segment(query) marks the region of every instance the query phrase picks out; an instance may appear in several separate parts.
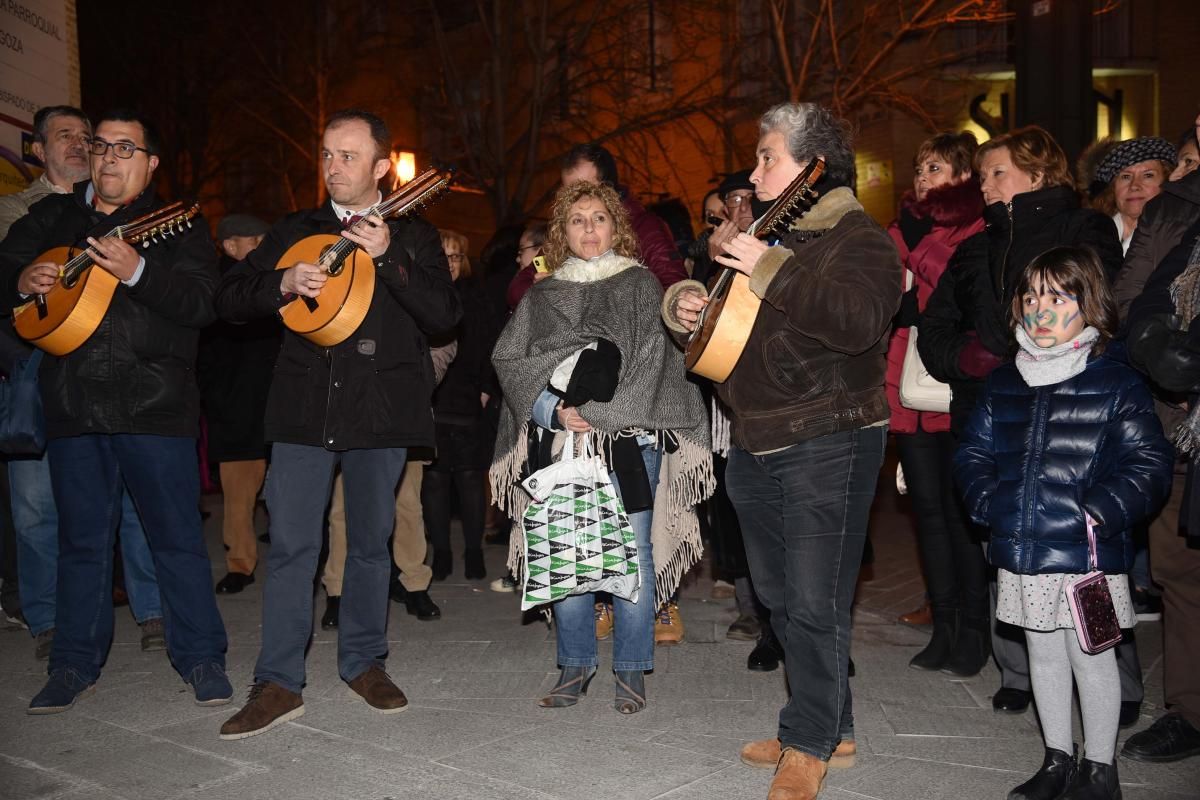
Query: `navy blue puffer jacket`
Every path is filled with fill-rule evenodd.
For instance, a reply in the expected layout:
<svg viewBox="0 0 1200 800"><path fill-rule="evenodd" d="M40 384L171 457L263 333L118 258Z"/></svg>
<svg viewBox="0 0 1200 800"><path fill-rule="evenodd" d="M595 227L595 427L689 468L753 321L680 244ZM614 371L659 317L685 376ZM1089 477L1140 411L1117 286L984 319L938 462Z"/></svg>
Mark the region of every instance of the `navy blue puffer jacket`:
<svg viewBox="0 0 1200 800"><path fill-rule="evenodd" d="M1155 512L1165 501L1171 485L1174 450L1163 434L1148 390L1134 369L1110 357L1091 358L1083 372L1057 384L1030 388L1012 363L999 367L989 376L984 396L972 414L955 457L956 473L969 513L976 522L991 528L989 560L995 565L1017 574L1065 573L1077 574L1089 571L1085 511L1100 523L1097 528L1098 568L1109 573L1128 572L1135 553L1129 530Z"/></svg>

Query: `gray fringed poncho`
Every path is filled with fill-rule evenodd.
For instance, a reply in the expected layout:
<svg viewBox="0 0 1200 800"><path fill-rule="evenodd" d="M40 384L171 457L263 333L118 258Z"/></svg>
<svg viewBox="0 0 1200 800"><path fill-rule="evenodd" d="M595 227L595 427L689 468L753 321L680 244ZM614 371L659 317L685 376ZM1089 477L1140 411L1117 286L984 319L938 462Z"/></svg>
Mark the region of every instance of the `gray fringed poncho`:
<svg viewBox="0 0 1200 800"><path fill-rule="evenodd" d="M580 415L593 426L593 435L600 439L631 430L662 431L679 444L675 452L664 454L655 497L652 536L658 602L664 602L674 591L684 573L701 558L702 546L694 506L712 493L715 485L706 412L697 387L686 380L683 354L673 345L660 321L661 288L654 276L633 260L610 253L589 261L570 258L549 278L533 286L510 319L493 352L493 363L504 394L494 459L489 475L494 499L514 520L520 520L530 499L518 482L528 457L527 435L533 405L559 364L600 337L616 344L622 357L618 386L611 402L592 401L579 408ZM510 543L509 566L519 575L523 556L522 537L513 536ZM595 441L595 452L603 452L600 441Z"/></svg>

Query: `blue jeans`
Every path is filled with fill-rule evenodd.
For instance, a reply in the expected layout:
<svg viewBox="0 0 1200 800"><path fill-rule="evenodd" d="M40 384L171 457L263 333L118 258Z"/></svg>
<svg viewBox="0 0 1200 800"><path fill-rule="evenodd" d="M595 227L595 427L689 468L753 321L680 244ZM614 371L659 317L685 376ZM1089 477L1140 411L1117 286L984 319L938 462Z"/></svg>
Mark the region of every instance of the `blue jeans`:
<svg viewBox="0 0 1200 800"><path fill-rule="evenodd" d="M655 571L651 541L653 511L649 509L628 515L637 542L641 583L637 603L613 596L613 670L618 671L645 671L653 669L655 616L657 612ZM593 667L598 665L595 625L595 593L567 596L554 606L558 664L562 667ZM643 446L641 451L652 493L655 492L662 452L654 446ZM619 495L621 489L612 476Z"/></svg>
<svg viewBox="0 0 1200 800"><path fill-rule="evenodd" d="M305 652L313 627L313 582L322 545L324 521L331 494L335 468L340 462L343 475L347 547L338 628L338 666L342 680L351 681L373 666L383 664L388 650L386 634L391 557L388 542L394 528L396 492L406 461L406 448L363 449L335 452L312 446L275 443L266 483L266 500L270 518L270 545L264 593L262 647L255 669L255 680L275 683L298 694L305 684Z"/></svg>
<svg viewBox="0 0 1200 800"><path fill-rule="evenodd" d="M781 644L791 697L778 716L780 743L827 761L840 739L853 737L852 705L847 675L851 627L851 610L877 477L882 463L887 429L879 426L821 436L772 454L756 456L738 448L731 450L726 476L728 492L741 522L752 580L761 601L770 611L772 628Z"/></svg>
<svg viewBox="0 0 1200 800"><path fill-rule="evenodd" d="M48 446L53 491L59 519L59 546L55 637L48 671L72 667L88 682L98 679L113 633L112 592L113 536L122 515L122 495L127 487L144 525L159 582L168 653L175 668L186 678L199 663L223 665L227 639L212 588L212 572L199 518L199 472L194 438L125 434L89 434L52 440Z"/></svg>
<svg viewBox="0 0 1200 800"><path fill-rule="evenodd" d="M39 457L12 458L8 464L13 518L18 550L20 595L26 621L33 636L54 628L55 620L58 553L58 516L53 495L48 455ZM120 544L125 576L125 584L134 618L140 624L149 619L161 618L163 613L149 545L128 491L123 491L120 526Z"/></svg>

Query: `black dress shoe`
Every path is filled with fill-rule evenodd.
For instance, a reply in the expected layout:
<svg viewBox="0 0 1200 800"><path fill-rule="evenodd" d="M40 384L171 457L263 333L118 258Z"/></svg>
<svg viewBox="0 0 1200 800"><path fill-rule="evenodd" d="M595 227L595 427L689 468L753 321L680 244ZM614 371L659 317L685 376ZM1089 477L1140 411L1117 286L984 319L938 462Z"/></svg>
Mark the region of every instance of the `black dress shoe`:
<svg viewBox="0 0 1200 800"><path fill-rule="evenodd" d="M1133 760L1158 763L1171 762L1194 756L1200 755L1200 730L1193 726L1178 713L1168 713L1157 720L1147 729L1132 736L1127 740L1121 752L1122 756Z"/></svg>
<svg viewBox="0 0 1200 800"><path fill-rule="evenodd" d="M408 613L414 615L421 621L438 620L441 615L440 609L429 596L428 591L418 591L408 592L405 601L405 606Z"/></svg>
<svg viewBox="0 0 1200 800"><path fill-rule="evenodd" d="M782 657L779 646L768 624L764 624L763 631L759 637L756 645L749 655L747 661L747 669L754 671L773 671L778 668Z"/></svg>
<svg viewBox="0 0 1200 800"><path fill-rule="evenodd" d="M1080 760L1076 774L1068 790L1060 796L1061 800L1121 800L1122 796L1115 759L1112 764L1102 764L1085 758Z"/></svg>
<svg viewBox="0 0 1200 800"><path fill-rule="evenodd" d="M1127 728L1135 724L1140 718L1141 701L1122 701L1120 710L1119 721L1120 728Z"/></svg>
<svg viewBox="0 0 1200 800"><path fill-rule="evenodd" d="M1071 785L1076 776L1077 768L1075 755L1046 747L1043 765L1033 777L1008 793L1008 800L1058 800Z"/></svg>
<svg viewBox="0 0 1200 800"><path fill-rule="evenodd" d="M992 698L993 709L997 712L1016 714L1025 713L1032 699L1032 691L1009 688L1000 688Z"/></svg>
<svg viewBox="0 0 1200 800"><path fill-rule="evenodd" d="M245 587L255 582L255 578L253 574L245 574L234 572L229 572L215 585L215 592L218 594L234 594L239 593L245 589Z"/></svg>
<svg viewBox="0 0 1200 800"><path fill-rule="evenodd" d="M321 620L321 627L325 630L330 630L338 628L339 623L340 601L340 596L331 596L327 598L326 609Z"/></svg>

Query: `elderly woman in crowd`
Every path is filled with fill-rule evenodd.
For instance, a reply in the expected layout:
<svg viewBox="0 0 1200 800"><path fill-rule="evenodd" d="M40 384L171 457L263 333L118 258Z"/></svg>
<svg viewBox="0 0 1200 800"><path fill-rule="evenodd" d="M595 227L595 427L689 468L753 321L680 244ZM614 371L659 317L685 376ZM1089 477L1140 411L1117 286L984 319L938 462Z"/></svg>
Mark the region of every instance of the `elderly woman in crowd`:
<svg viewBox="0 0 1200 800"><path fill-rule="evenodd" d="M906 292L888 350L887 390L891 414L890 421L916 517L918 544L933 615L933 634L928 645L909 661L914 669L942 670L954 651L959 615L964 612L978 616L986 614L988 584L986 559L972 538L953 481L953 457L956 446L948 414L908 409L900 401L899 383L909 345L909 328L916 324L958 244L983 230L983 201L972 165L977 143L971 132L938 134L922 143L915 156L913 189L902 198L900 216L888 229L912 278L912 288Z"/></svg>
<svg viewBox="0 0 1200 800"><path fill-rule="evenodd" d="M748 290L763 301L742 356L718 392L731 411L732 439L726 476L728 491L741 523L752 581L782 648L791 696L779 715L778 736L746 744L740 756L747 765L776 768L770 796L810 800L818 794L828 767L852 764L855 747L848 677L851 610L869 514L886 441L888 406L884 385L888 333L902 293L902 269L893 243L853 196L855 162L848 125L820 105L803 103L776 105L760 119L757 166L750 178L760 207L782 196L815 156L825 158L825 173L814 186L820 197L811 209L765 241L745 232L734 235L716 260L748 276ZM671 288L663 303L664 321L679 333L693 329L706 302L706 287L688 280Z"/></svg>
<svg viewBox="0 0 1200 800"><path fill-rule="evenodd" d="M1175 167L1177 159L1176 149L1166 140L1158 137L1141 137L1114 144L1098 165L1093 181L1101 187L1100 202L1092 207L1109 207L1121 241L1123 255L1127 253L1139 219L1147 202L1159 194L1163 185Z"/></svg>
<svg viewBox="0 0 1200 800"><path fill-rule="evenodd" d="M654 667L654 628L657 603L670 596L684 572L699 558L701 546L694 505L710 493L713 480L706 414L697 389L686 380L682 357L657 317L662 291L657 279L637 261L637 241L619 196L611 187L584 181L560 189L554 205L545 248L550 277L533 285L518 306L492 352L504 400L491 475L493 494L516 520L529 502L519 479L548 464L563 444L565 430L591 438L610 469L637 538L641 586L636 602L615 596L613 663L617 711L630 715L645 707L644 672ZM539 705L550 708L574 705L596 673L598 665L593 594L568 595L554 606L560 679ZM520 536L513 536L509 563L519 575L523 555Z"/></svg>
<svg viewBox="0 0 1200 800"><path fill-rule="evenodd" d="M1040 253L1057 245L1087 245L1097 253L1110 279L1120 269L1122 254L1114 223L1100 211L1080 208L1064 152L1047 131L1032 125L988 141L976 153L975 164L984 196L986 229L963 242L954 253L926 307L919 325L918 350L931 376L952 385L951 428L957 437L977 400L985 379L994 367L1011 359L1015 348L1007 315L1014 285L1027 264ZM990 620L985 608L962 609L954 650L942 670L958 676L976 675L988 659ZM993 701L997 710L1023 711L1029 703L1028 681L1010 676L1000 658L1003 684Z"/></svg>

